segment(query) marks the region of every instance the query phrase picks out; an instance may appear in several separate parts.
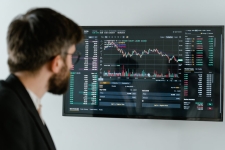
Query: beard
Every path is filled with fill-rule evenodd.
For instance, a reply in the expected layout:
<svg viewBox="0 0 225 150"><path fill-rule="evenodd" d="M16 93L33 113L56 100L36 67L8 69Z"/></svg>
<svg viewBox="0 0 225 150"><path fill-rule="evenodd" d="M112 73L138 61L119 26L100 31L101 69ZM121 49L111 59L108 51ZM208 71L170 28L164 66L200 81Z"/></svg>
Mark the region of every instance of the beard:
<svg viewBox="0 0 225 150"><path fill-rule="evenodd" d="M53 94L62 94L66 92L68 88L70 76L70 71L69 73L68 68L64 63L64 65L59 72L60 73L54 74L52 75L49 80L49 88L48 92L52 93Z"/></svg>

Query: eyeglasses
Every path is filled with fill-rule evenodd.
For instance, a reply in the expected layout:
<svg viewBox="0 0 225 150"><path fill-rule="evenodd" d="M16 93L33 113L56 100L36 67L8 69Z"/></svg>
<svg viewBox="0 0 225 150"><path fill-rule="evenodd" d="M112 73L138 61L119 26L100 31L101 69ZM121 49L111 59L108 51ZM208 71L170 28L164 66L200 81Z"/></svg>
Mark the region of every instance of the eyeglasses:
<svg viewBox="0 0 225 150"><path fill-rule="evenodd" d="M79 51L76 51L72 54L66 52L65 54L73 56L72 57L72 64L75 65L79 62L79 61L81 54Z"/></svg>

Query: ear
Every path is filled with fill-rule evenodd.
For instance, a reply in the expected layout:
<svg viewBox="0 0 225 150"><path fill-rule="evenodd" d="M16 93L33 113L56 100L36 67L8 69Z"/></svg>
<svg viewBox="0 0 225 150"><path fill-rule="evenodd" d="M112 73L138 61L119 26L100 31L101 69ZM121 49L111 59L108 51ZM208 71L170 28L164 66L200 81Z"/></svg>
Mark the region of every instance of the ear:
<svg viewBox="0 0 225 150"><path fill-rule="evenodd" d="M60 55L56 56L50 63L50 71L54 73L58 73L60 70L62 66L62 60Z"/></svg>

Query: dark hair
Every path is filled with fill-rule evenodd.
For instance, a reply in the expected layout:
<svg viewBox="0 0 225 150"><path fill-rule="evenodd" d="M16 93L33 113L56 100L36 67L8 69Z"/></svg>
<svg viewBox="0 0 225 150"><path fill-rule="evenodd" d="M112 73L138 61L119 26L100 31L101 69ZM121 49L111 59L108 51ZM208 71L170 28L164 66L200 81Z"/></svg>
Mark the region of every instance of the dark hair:
<svg viewBox="0 0 225 150"><path fill-rule="evenodd" d="M71 45L79 43L83 38L83 30L74 22L70 19L59 13L49 8L39 8L30 10L25 14L17 17L13 20L9 26L7 36L8 56L8 63L11 74L12 73L20 71L36 71L47 62L56 56L61 55L66 52Z"/></svg>

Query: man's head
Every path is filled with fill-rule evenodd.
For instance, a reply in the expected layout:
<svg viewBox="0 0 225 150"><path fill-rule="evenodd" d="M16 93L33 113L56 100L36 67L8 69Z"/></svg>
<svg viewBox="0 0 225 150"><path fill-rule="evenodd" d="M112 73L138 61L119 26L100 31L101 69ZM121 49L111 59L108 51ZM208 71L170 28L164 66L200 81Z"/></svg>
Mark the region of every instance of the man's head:
<svg viewBox="0 0 225 150"><path fill-rule="evenodd" d="M13 20L9 26L8 31L7 37L8 51L8 62L9 68L11 73L14 73L26 71L35 73L44 65L52 61L53 66L55 61L62 60L63 66L60 70L55 70L55 74L53 69L53 74L49 81L49 92L57 94L62 94L66 90L69 78L69 70L71 66L71 62L72 56L71 56L75 51L75 45L80 42L83 38L83 32L81 28L74 22L68 18L57 12L51 9L47 8L39 8L28 11L26 14L17 17Z"/></svg>

